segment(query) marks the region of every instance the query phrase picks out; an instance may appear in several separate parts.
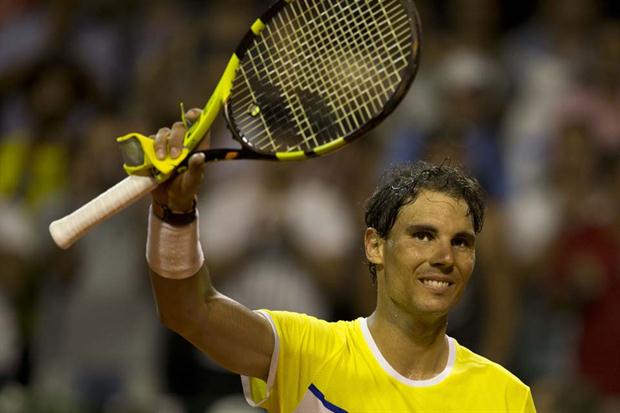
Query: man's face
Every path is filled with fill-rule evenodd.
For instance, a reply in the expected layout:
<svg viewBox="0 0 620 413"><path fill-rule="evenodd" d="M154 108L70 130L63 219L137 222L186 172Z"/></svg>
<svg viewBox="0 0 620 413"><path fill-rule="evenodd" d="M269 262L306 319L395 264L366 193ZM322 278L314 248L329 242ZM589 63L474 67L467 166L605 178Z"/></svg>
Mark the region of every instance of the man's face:
<svg viewBox="0 0 620 413"><path fill-rule="evenodd" d="M422 191L415 201L402 207L393 226L386 239L382 239L373 228L367 230L365 240L368 260L377 265L378 307L384 306L392 312L410 315L438 317L445 316L458 301L461 296L473 270L475 261L475 233L466 202L438 192Z"/></svg>

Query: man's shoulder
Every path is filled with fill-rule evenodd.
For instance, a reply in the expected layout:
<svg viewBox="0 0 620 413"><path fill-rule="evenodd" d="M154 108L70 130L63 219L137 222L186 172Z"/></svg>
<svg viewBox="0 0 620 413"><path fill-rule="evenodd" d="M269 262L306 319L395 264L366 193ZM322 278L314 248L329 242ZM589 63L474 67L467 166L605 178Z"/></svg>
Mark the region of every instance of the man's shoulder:
<svg viewBox="0 0 620 413"><path fill-rule="evenodd" d="M507 386L519 388L525 390L529 387L523 383L518 377L502 365L474 352L466 347L457 343L457 349L455 369L457 373L463 373L472 376L476 376L481 379L500 386Z"/></svg>
<svg viewBox="0 0 620 413"><path fill-rule="evenodd" d="M287 322L291 322L336 329L349 328L353 327L357 323L359 319L351 320L344 320L330 321L311 315L305 313L283 310L270 310L264 309L257 312L268 316L275 320Z"/></svg>
<svg viewBox="0 0 620 413"><path fill-rule="evenodd" d="M330 336L339 341L345 340L353 334L358 329L359 319L350 321L341 320L337 321L329 321L306 314L302 313L286 311L264 310L260 310L261 313L269 318L273 323L279 335L283 335L287 332L298 335L302 337L307 335L312 336Z"/></svg>

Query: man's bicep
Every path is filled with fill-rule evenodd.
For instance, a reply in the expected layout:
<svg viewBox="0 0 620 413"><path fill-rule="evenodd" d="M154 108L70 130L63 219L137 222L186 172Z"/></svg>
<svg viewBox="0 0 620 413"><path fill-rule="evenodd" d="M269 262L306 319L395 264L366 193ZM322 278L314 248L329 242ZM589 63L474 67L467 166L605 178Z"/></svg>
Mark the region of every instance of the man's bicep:
<svg viewBox="0 0 620 413"><path fill-rule="evenodd" d="M269 372L270 364L275 344L275 338L273 328L266 318L242 305L234 300L217 292L213 297L205 301L204 317L201 330L193 332L188 339L223 367L231 371L247 376L259 378L266 380Z"/></svg>

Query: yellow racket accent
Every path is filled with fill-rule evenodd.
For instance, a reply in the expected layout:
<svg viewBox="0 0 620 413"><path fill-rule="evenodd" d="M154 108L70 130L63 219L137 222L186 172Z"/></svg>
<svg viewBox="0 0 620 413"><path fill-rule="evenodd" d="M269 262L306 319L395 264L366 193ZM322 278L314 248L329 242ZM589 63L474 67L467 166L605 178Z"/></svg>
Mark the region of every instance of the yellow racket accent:
<svg viewBox="0 0 620 413"><path fill-rule="evenodd" d="M203 110L200 116L185 134L183 142L183 148L180 156L174 159L169 156L162 160L157 159L155 152L153 139L138 133L130 133L121 137L117 138L124 160L124 169L130 175L146 175L150 174L161 183L170 177L179 164L185 160L205 136L229 96L236 70L239 66L239 59L234 53L229 61L222 77L218 83L212 95ZM186 127L188 122L182 114L182 119Z"/></svg>
<svg viewBox="0 0 620 413"><path fill-rule="evenodd" d="M190 125L188 120L186 117L186 112L183 101L182 103L181 101L180 104L181 119L184 126L189 129Z"/></svg>
<svg viewBox="0 0 620 413"><path fill-rule="evenodd" d="M345 145L346 142L344 138L339 138L335 140L319 146L315 148L314 147L314 152L318 155L322 155L326 153L330 152L340 147Z"/></svg>
<svg viewBox="0 0 620 413"><path fill-rule="evenodd" d="M129 175L147 175L153 168L158 171L154 176L160 181L164 181L161 178L167 177L189 153L189 149L184 147L181 154L178 158L173 159L168 156L164 159L160 160L156 157L153 139L137 133L131 133L118 138L117 141L121 146L121 150L125 161L124 168Z"/></svg>
<svg viewBox="0 0 620 413"><path fill-rule="evenodd" d="M278 160L284 161L288 161L299 160L307 159L307 155L302 151L297 151L293 152L279 152L275 153L275 157L276 156Z"/></svg>
<svg viewBox="0 0 620 413"><path fill-rule="evenodd" d="M256 35L259 35L265 27L265 25L260 18L256 20L251 27L252 32Z"/></svg>
<svg viewBox="0 0 620 413"><path fill-rule="evenodd" d="M184 147L193 150L204 137L208 131L223 105L229 98L233 80L236 72L239 66L239 59L236 54L233 54L227 65L223 75L215 89L215 90L201 114L199 118L186 134L184 140Z"/></svg>

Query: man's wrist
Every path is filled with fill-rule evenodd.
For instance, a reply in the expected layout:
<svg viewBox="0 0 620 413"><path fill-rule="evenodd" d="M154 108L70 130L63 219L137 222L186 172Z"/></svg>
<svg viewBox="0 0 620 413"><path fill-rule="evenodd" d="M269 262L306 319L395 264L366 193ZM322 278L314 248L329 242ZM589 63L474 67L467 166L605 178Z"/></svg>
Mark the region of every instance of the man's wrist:
<svg viewBox="0 0 620 413"><path fill-rule="evenodd" d="M152 204L152 213L162 221L172 225L186 225L195 221L197 215L196 210L196 199L194 199L192 207L188 210L180 211L171 209L168 205L163 204L153 201Z"/></svg>
<svg viewBox="0 0 620 413"><path fill-rule="evenodd" d="M198 223L196 219L188 225L176 225L164 222L155 216L151 206L149 218L146 253L146 258L150 268L157 274L165 278L174 279L182 279L187 278L197 273L205 260L199 238Z"/></svg>

